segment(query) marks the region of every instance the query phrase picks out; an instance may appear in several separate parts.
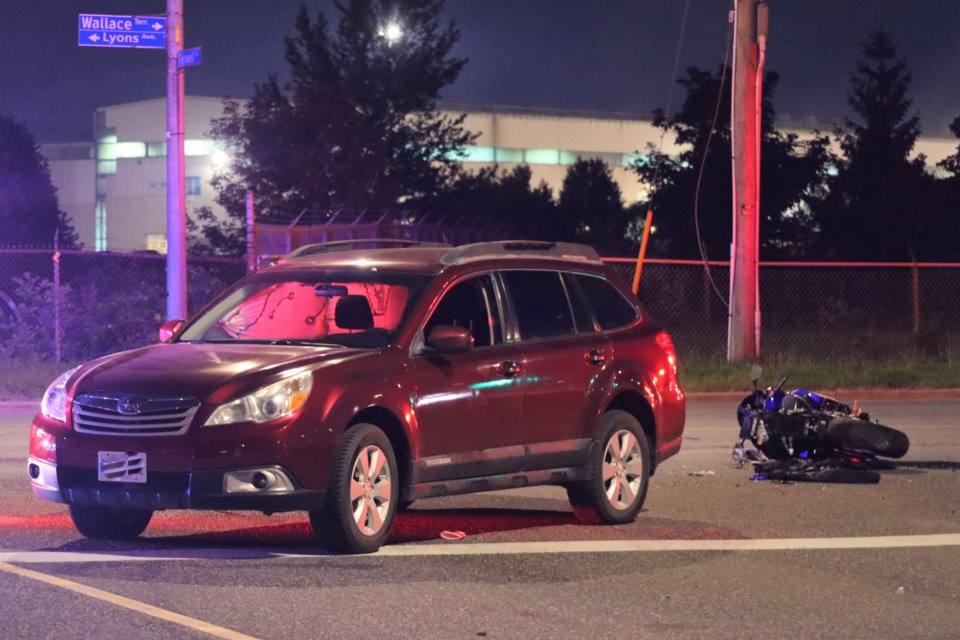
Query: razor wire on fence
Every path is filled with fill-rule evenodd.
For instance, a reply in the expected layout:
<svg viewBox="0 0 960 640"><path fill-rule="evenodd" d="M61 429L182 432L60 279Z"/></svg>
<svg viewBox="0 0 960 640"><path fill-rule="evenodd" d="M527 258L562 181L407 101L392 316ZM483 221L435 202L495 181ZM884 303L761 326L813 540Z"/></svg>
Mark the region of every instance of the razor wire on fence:
<svg viewBox="0 0 960 640"><path fill-rule="evenodd" d="M778 355L887 360L910 356L960 358L960 264L883 264L761 263L762 352L766 358ZM166 256L150 253L115 253L37 249L0 249L0 357L28 360L53 360L58 352L66 361L78 361L155 342L166 308ZM727 263L651 260L645 263L639 296L651 316L672 335L681 357L725 358L728 313L725 300L729 288L729 271ZM192 314L245 273L245 260L192 257L188 259L188 308ZM637 263L628 259L608 259L609 263L630 283Z"/></svg>

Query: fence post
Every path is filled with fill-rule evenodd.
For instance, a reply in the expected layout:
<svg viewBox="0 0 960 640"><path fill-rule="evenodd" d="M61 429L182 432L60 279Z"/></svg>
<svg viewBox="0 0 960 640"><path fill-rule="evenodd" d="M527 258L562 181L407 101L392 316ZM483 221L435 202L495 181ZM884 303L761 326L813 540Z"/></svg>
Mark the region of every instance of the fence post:
<svg viewBox="0 0 960 640"><path fill-rule="evenodd" d="M246 192L246 242L247 264L247 272L255 271L257 267L256 248L255 222L254 209L254 196L252 190Z"/></svg>
<svg viewBox="0 0 960 640"><path fill-rule="evenodd" d="M919 280L919 269L915 260L912 269L912 282L913 304L913 330L914 336L919 336L920 332L920 303Z"/></svg>
<svg viewBox="0 0 960 640"><path fill-rule="evenodd" d="M56 231L54 238L53 269L53 294L54 336L54 354L55 362L60 363L62 358L61 304L60 279L60 259L61 255L59 249L59 231Z"/></svg>
<svg viewBox="0 0 960 640"><path fill-rule="evenodd" d="M912 287L913 319L913 332L914 336L919 336L920 332L920 305L919 282L919 270L917 260L911 245L909 243L907 247L912 263Z"/></svg>

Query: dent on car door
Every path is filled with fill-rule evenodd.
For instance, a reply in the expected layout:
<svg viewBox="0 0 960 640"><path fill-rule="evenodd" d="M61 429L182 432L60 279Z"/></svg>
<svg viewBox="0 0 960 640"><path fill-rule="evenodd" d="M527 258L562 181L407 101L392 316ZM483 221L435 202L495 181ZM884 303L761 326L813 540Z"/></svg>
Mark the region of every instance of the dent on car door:
<svg viewBox="0 0 960 640"><path fill-rule="evenodd" d="M421 457L416 470L416 481L488 475L513 471L520 467L524 455L522 422L523 414L523 365L518 346L504 341L501 307L490 275L479 275L456 282L441 299L422 328L422 348L412 358L413 375L416 382L413 403L420 435ZM429 346L429 336L437 326L465 328L473 335L474 347L462 352L442 352Z"/></svg>
<svg viewBox="0 0 960 640"><path fill-rule="evenodd" d="M580 464L587 454L591 429L596 420L604 372L611 354L609 341L599 332L588 306L574 296L582 295L556 271L516 270L501 273L516 317L519 342L523 348L525 367L524 427L531 450L531 467L546 468Z"/></svg>

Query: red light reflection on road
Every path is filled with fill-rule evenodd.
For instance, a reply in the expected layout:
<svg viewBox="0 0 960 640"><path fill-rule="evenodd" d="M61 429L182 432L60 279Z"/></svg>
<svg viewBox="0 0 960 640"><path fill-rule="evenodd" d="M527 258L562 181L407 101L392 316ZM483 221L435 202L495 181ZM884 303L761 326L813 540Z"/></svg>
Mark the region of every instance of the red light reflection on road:
<svg viewBox="0 0 960 640"><path fill-rule="evenodd" d="M145 543L158 541L208 544L212 543L248 546L316 546L309 523L303 513L277 514L268 518L258 514L240 514L232 512L160 512L155 515L143 537ZM437 540L442 530L460 530L471 536L507 531L526 530L577 524L573 513L510 509L442 509L438 510L411 510L398 514L392 529L390 543L398 543ZM0 515L0 529L19 529L23 530L58 529L73 531L74 527L68 513L36 515Z"/></svg>

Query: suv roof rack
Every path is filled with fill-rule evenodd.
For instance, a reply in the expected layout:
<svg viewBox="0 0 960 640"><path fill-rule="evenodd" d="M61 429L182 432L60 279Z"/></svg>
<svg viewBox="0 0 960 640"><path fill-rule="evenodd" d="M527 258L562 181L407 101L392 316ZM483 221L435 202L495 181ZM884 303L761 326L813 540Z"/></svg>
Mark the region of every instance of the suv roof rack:
<svg viewBox="0 0 960 640"><path fill-rule="evenodd" d="M600 256L593 247L587 245L564 242L514 240L510 241L486 242L463 245L453 248L442 257L441 263L448 265L461 264L466 262L489 258L512 257L541 257L588 262L601 262Z"/></svg>
<svg viewBox="0 0 960 640"><path fill-rule="evenodd" d="M384 238L356 238L358 239L341 240L303 245L285 256L285 260L294 260L331 252L349 250L355 248L370 248L369 245L377 245L377 248L400 248L417 246L422 247L450 247L451 245L445 243L420 241L416 240Z"/></svg>

